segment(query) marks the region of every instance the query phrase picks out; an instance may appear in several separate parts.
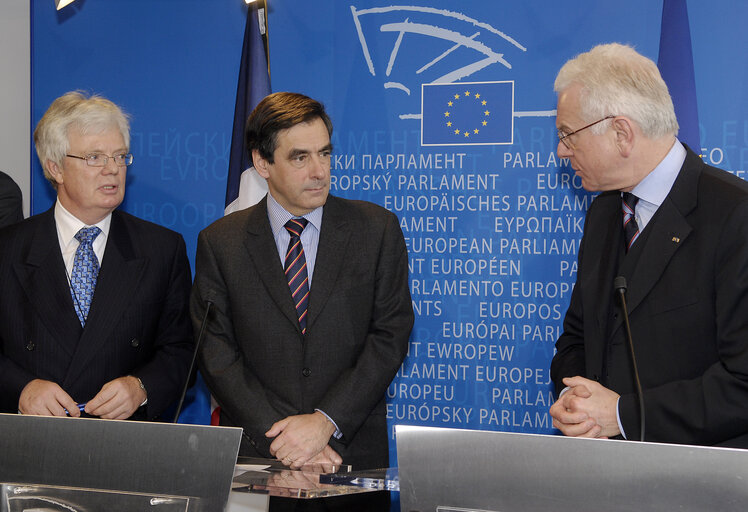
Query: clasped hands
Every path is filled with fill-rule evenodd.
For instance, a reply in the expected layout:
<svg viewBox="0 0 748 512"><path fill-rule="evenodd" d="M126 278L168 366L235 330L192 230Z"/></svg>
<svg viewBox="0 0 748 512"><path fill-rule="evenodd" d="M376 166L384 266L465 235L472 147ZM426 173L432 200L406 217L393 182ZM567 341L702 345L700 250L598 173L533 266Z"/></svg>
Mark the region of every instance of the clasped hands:
<svg viewBox="0 0 748 512"><path fill-rule="evenodd" d="M335 431L335 427L329 419L319 412L308 414L296 415L287 417L273 424L265 434L269 438L275 438L270 446L270 453L284 464L292 469L299 469L306 464L315 464L314 470L326 473L333 472L342 462L342 458L328 443L330 438Z"/></svg>
<svg viewBox="0 0 748 512"><path fill-rule="evenodd" d="M107 382L96 395L85 406L84 411L88 414L107 419L127 419L137 410L146 397L145 391L141 388L137 378L132 376L125 376ZM57 383L41 379L34 379L25 386L20 395L18 409L22 414L56 416L66 416L79 417L81 413L76 402Z"/></svg>
<svg viewBox="0 0 748 512"><path fill-rule="evenodd" d="M595 381L578 376L568 378L563 378L563 383L568 388L551 407L549 411L553 419L553 426L561 431L564 435L572 437L605 438L613 437L620 434L617 417L618 394Z"/></svg>

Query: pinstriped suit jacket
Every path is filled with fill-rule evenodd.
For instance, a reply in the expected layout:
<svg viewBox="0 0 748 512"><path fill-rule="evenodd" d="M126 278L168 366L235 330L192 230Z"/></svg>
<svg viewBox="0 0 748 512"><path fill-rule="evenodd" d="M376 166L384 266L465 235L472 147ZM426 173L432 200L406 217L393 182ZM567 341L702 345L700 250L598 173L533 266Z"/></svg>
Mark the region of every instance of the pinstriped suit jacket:
<svg viewBox="0 0 748 512"><path fill-rule="evenodd" d="M628 284L627 299L631 328L644 397L647 441L729 446L748 448L748 274L748 183L730 174L707 165L688 148L687 156L673 187L641 236L647 236L634 269L624 263L619 270L611 253L622 241L620 193L607 191L596 198L588 211L579 256L578 276L550 372L558 392L563 388L562 378L577 375L604 382L606 386L620 394L619 411L627 439L639 439L639 416L630 362L625 340L622 314L611 318L614 277L623 272Z"/></svg>
<svg viewBox="0 0 748 512"><path fill-rule="evenodd" d="M82 328L75 313L57 236L53 208L0 231L0 406L3 412L16 413L21 390L31 379L39 378L56 382L79 403L88 402L109 380L129 374L139 377L145 385L148 395L148 405L135 413L138 419L155 418L178 396L189 366L193 344L188 308L190 273L184 242L180 234L122 212L114 211L105 253L86 326Z"/></svg>

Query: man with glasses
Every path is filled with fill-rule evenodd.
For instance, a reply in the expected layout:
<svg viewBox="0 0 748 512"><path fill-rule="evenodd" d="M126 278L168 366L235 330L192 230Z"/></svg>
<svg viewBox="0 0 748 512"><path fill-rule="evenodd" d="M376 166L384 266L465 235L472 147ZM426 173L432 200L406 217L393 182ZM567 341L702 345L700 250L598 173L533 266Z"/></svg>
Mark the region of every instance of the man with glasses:
<svg viewBox="0 0 748 512"><path fill-rule="evenodd" d="M39 122L33 136L45 176L57 192L57 200L51 209L0 231L0 411L8 413L65 416L87 415L115 419L155 419L178 397L190 363L193 343L188 311L190 272L183 238L177 233L116 210L124 198L127 168L134 160L129 151L129 122L118 106L101 97L72 92L56 98Z"/></svg>
<svg viewBox="0 0 748 512"><path fill-rule="evenodd" d="M556 76L558 145L558 157L568 158L586 190L601 192L589 208L580 250L577 281L550 369L560 399L550 408L554 426L567 436L642 438L646 441L728 446L748 448L748 214L748 184L726 172L705 165L697 154L677 140L678 125L669 93L654 63L626 45L603 44L567 62ZM615 288L625 287L635 356L635 366L627 348L624 311ZM640 377L645 422L640 416L633 369L636 365Z"/></svg>

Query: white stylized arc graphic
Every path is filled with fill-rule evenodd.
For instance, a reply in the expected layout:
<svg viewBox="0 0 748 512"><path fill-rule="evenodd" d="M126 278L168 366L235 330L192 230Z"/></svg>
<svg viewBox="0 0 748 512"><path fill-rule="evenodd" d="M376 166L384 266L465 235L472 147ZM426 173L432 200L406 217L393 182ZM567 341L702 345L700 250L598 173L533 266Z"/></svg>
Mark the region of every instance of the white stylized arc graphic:
<svg viewBox="0 0 748 512"><path fill-rule="evenodd" d="M458 43L448 49L428 63L416 71L416 74L419 74L426 70L430 67L437 63L448 55L462 46L462 44ZM478 36L481 32L477 32L468 38L473 39Z"/></svg>
<svg viewBox="0 0 748 512"><path fill-rule="evenodd" d="M392 69L394 65L395 59L398 52L404 35L406 31L404 30L400 30L398 37L391 53L390 58L386 71L386 75L390 76ZM406 18L405 22L407 25L408 21Z"/></svg>
<svg viewBox="0 0 748 512"><path fill-rule="evenodd" d="M354 5L350 7L354 17L369 14L373 14L397 11L406 11L419 12L442 15L464 21L489 31L501 37L522 51L527 49L514 39L501 31L488 24L467 16L461 13L447 10L428 7L400 5L393 5L395 6L379 7L363 9L357 10Z"/></svg>
<svg viewBox="0 0 748 512"><path fill-rule="evenodd" d="M511 65L503 58L503 54L496 53L484 44L454 31L433 26L405 21L406 22L386 24L380 27L381 32L400 32L398 42L389 63L394 62L394 55L404 32L428 36L451 41L484 54L486 58L455 70L434 80L433 83L451 83L470 75L491 64L499 62L511 70Z"/></svg>
<svg viewBox="0 0 748 512"><path fill-rule="evenodd" d="M373 63L362 29L357 13L355 6L351 6L351 10L353 15L354 22L362 48L367 65L372 76L376 75Z"/></svg>
<svg viewBox="0 0 748 512"><path fill-rule="evenodd" d="M408 94L409 96L410 94L410 89L403 84L398 82L387 82L383 85L385 89L397 89L402 90Z"/></svg>
<svg viewBox="0 0 748 512"><path fill-rule="evenodd" d="M557 115L557 111L555 110L537 111L515 111L512 116L518 118L525 117L552 117ZM419 114L400 114L399 117L401 119L421 119L423 115Z"/></svg>
<svg viewBox="0 0 748 512"><path fill-rule="evenodd" d="M527 51L525 47L509 36L488 24L467 16L462 13L429 7L411 6L403 5L372 8L358 10L355 6L351 5L350 7L359 39L369 71L372 76L376 76L376 72L360 22L359 17L368 14L375 14L399 11L419 12L439 15L456 19L467 22L484 29L501 37L516 47L523 51ZM474 72L496 61L480 61L484 63L476 68L470 67L462 68L465 69L473 69ZM444 82L449 75L437 79L439 83ZM394 49L389 62L393 62L396 51ZM508 63L502 59L503 63L509 67ZM466 76L458 73L459 77ZM465 36L459 35L464 38Z"/></svg>
<svg viewBox="0 0 748 512"><path fill-rule="evenodd" d="M518 118L523 117L553 117L557 115L557 110L534 111L514 111L513 116Z"/></svg>

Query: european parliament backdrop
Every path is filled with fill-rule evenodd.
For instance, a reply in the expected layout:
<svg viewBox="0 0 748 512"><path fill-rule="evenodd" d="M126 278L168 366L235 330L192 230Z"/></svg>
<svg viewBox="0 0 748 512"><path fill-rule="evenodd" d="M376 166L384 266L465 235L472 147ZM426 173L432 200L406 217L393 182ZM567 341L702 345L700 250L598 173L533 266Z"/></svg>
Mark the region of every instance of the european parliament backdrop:
<svg viewBox="0 0 748 512"><path fill-rule="evenodd" d="M398 215L409 252L410 282L416 318L408 356L387 392L389 423L553 434L548 408L553 401L548 368L576 276L576 261L585 213L594 196L583 190L568 162L556 156L554 75L566 60L600 43L616 41L630 44L657 61L663 1L631 0L625 3L595 0L408 1L358 0L341 1L269 0L269 42L272 91L298 91L325 102L335 126L331 194L378 202ZM114 100L132 115L134 165L129 170L125 210L183 233L192 258L198 231L222 215L238 68L246 9L242 1L80 0L59 14L48 0L32 1L32 124L36 123L53 98L71 89L94 90ZM744 177L748 166L748 37L744 28L748 2L688 1L703 160ZM32 211L37 214L50 206L54 196L34 161ZM193 405L197 421L208 413Z"/></svg>

